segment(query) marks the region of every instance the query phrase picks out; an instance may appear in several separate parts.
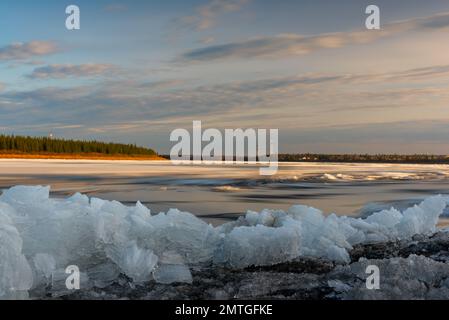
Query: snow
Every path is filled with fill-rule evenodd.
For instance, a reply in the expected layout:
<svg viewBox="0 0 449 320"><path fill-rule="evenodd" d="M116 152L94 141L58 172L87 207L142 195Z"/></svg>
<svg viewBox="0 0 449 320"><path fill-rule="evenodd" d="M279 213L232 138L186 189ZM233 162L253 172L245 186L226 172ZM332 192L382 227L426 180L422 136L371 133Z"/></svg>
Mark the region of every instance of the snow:
<svg viewBox="0 0 449 320"><path fill-rule="evenodd" d="M439 216L446 207L447 200L441 196L429 197L422 202L401 212L393 208L377 212L364 219L332 215L326 216L318 209L300 205L293 206L288 211L276 210L264 210L259 213L250 211L235 221L216 227L210 225L190 213L174 209L153 216L149 209L138 202L135 206L126 206L116 201L107 201L78 194L66 199L54 199L49 197L49 187L32 187L18 186L4 191L0 198L0 298L27 298L30 290L36 291L51 284L54 290L65 292L65 268L70 265L77 265L82 273L81 279L86 286L104 287L116 280L121 273L138 283L154 280L160 283L193 283L189 268L199 265L215 265L236 268L242 268L253 265L270 265L287 261L300 256L309 256L329 259L343 264L349 262L349 252L355 244L411 238L414 234L430 234L435 232Z"/></svg>

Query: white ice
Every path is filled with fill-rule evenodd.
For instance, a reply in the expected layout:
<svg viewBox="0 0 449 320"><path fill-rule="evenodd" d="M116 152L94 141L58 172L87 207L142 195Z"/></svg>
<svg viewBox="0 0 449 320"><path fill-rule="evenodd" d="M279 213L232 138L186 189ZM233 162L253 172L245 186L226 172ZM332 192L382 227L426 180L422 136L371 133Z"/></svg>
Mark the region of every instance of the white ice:
<svg viewBox="0 0 449 320"><path fill-rule="evenodd" d="M401 212L393 208L377 212L364 219L332 215L326 216L318 209L300 205L293 206L287 212L280 210L265 210L259 213L250 211L235 221L215 228L192 214L174 209L155 215L139 202L134 207L126 206L116 201L107 201L78 194L66 199L54 199L49 197L49 187L33 187L17 186L3 192L0 198L0 298L27 297L28 292L56 283L58 288L63 285L64 271L68 265L77 265L83 274L83 282L103 288L113 281L122 273L138 283L154 280L161 283L192 282L192 276L188 268L197 265L217 265L235 268L242 268L253 265L270 265L290 260L300 256L320 257L342 263L349 262L349 251L356 244L409 238L416 234L430 234L436 231L438 218L445 208L447 199L437 196L428 198L418 205Z"/></svg>

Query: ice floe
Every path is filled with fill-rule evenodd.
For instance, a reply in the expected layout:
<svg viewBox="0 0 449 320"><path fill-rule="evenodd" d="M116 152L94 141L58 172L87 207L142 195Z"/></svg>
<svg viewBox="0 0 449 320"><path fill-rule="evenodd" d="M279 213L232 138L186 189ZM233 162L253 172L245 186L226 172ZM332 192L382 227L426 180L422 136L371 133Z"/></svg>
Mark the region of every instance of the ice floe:
<svg viewBox="0 0 449 320"><path fill-rule="evenodd" d="M344 264L349 262L349 252L356 244L406 239L416 234L430 234L436 231L436 224L447 203L447 199L441 196L429 197L419 204L400 211L393 208L376 212L364 219L333 215L326 216L318 209L300 205L292 206L288 211L276 210L250 211L235 221L216 227L212 226L190 213L172 209L167 212L152 215L149 209L138 202L135 206L126 206L116 201L107 201L78 194L66 199L54 199L49 197L50 187L34 187L18 186L4 191L0 198L0 298L27 297L28 291L51 285L64 291L65 268L70 265L78 266L86 283L100 287L110 284L122 273L137 283L153 280L167 284L175 282L192 283L192 276L188 268L202 265L241 268L254 265L271 265L303 256L318 257Z"/></svg>

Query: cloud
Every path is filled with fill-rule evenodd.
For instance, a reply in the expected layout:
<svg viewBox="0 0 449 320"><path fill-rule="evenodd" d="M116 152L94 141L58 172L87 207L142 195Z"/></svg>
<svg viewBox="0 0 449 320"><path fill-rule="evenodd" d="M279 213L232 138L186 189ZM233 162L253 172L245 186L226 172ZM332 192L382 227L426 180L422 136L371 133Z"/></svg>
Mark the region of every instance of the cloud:
<svg viewBox="0 0 449 320"><path fill-rule="evenodd" d="M360 33L348 34L338 33L332 34L324 34L316 36L305 36L293 34L286 34L270 37L265 37L257 38L245 41L211 46L192 50L185 53L180 57L179 61L185 61L196 62L235 58L252 58L256 57L263 58L281 58L291 56L307 54L317 50L337 48L350 44L368 42L372 35L364 35Z"/></svg>
<svg viewBox="0 0 449 320"><path fill-rule="evenodd" d="M206 125L221 128L248 127L273 127L298 132L318 128L379 122L409 121L447 118L447 104L449 100L449 92L443 71L446 66L428 66L430 67L377 74L317 74L235 81L211 84L197 85L195 81L171 80L147 81L109 80L91 85L65 88L61 87L51 87L22 91L7 90L0 93L0 125L17 128L52 127L57 126L70 132L108 134L132 134L136 137L145 132L163 133L172 128L189 125L193 119L201 119ZM415 81L428 81L433 85L417 87ZM435 75L439 75L439 84L435 86ZM321 133L315 136L315 142L325 134ZM80 123L85 127L79 128Z"/></svg>
<svg viewBox="0 0 449 320"><path fill-rule="evenodd" d="M58 48L53 42L43 41L31 41L33 42L21 43L14 43L10 45L0 48L0 62L3 61L24 60L32 58L39 56L43 56L53 54L58 52Z"/></svg>
<svg viewBox="0 0 449 320"><path fill-rule="evenodd" d="M250 0L212 0L205 5L198 7L194 15L186 16L181 19L181 23L185 26L189 26L198 31L209 29L215 25L217 20L221 15L233 12L238 11Z"/></svg>
<svg viewBox="0 0 449 320"><path fill-rule="evenodd" d="M74 124L72 125L56 125L52 126L52 129L57 129L61 130L70 129L77 129L82 128L85 126L81 124Z"/></svg>
<svg viewBox="0 0 449 320"><path fill-rule="evenodd" d="M401 21L384 25L380 30L363 30L348 32L325 33L316 35L307 36L296 34L282 34L275 36L254 38L249 40L205 47L188 51L181 55L178 59L179 61L190 62L210 61L222 59L263 58L281 58L308 54L319 50L339 48L350 45L369 43L382 38L401 34L413 31L424 31L445 29L449 27L449 12L428 17Z"/></svg>
<svg viewBox="0 0 449 320"><path fill-rule="evenodd" d="M442 65L438 66L433 66L429 67L417 68L396 73L389 76L393 79L405 79L414 80L432 77L441 77L441 76L445 77L449 76L449 65Z"/></svg>
<svg viewBox="0 0 449 320"><path fill-rule="evenodd" d="M199 87L209 92L211 88L223 91L232 91L232 93L268 92L277 90L285 93L289 91L296 91L302 89L306 89L312 86L324 85L328 86L347 85L379 84L408 83L416 81L424 82L428 80L433 81L443 78L449 77L449 65L442 65L438 66L432 66L403 70L380 73L350 74L324 74L314 73L302 75L241 81L235 81L230 83L212 86L205 87ZM422 91L422 89L415 88L406 94L413 94L413 90L418 93Z"/></svg>
<svg viewBox="0 0 449 320"><path fill-rule="evenodd" d="M63 64L53 64L34 69L34 70L28 77L35 79L61 78L74 77L84 77L104 75L116 69L114 66L109 64L83 64L79 65Z"/></svg>
<svg viewBox="0 0 449 320"><path fill-rule="evenodd" d="M316 74L312 75L284 77L264 79L236 82L230 84L215 86L216 89L231 91L235 93L239 92L240 93L260 92L276 90L280 90L284 91L290 89L288 88L297 89L306 88L307 86L332 82L340 80L348 80L351 76L343 75L321 75Z"/></svg>
<svg viewBox="0 0 449 320"><path fill-rule="evenodd" d="M5 84L0 82L0 92L4 90L6 86L5 85Z"/></svg>
<svg viewBox="0 0 449 320"><path fill-rule="evenodd" d="M384 72L384 73L356 74L339 75L339 79L347 82L350 81L359 83L372 82L386 83L399 82L410 82L417 81L436 80L442 77L444 78L449 77L449 65L439 65L435 66L429 66L404 70Z"/></svg>

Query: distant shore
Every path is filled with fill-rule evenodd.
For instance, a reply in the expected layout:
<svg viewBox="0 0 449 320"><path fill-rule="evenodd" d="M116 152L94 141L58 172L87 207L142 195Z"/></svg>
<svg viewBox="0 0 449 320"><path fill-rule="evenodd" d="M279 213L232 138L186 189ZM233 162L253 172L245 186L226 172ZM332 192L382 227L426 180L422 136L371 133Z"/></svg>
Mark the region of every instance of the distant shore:
<svg viewBox="0 0 449 320"><path fill-rule="evenodd" d="M44 160L49 159L72 160L143 160L166 160L166 159L157 155L112 155L91 153L81 154L76 154L42 153L37 154L7 153L0 153L0 159L42 159Z"/></svg>
<svg viewBox="0 0 449 320"><path fill-rule="evenodd" d="M372 154L374 155L366 154L278 154L277 161L281 163L346 163L375 164L434 164L432 165L440 164L449 165L449 155L443 155L417 154L409 155L387 154ZM169 160L171 156L167 155L159 155L163 158ZM244 161L248 161L248 157L244 157ZM193 157L189 160L193 161ZM225 161L224 156L222 161ZM234 161L236 160L234 156Z"/></svg>
<svg viewBox="0 0 449 320"><path fill-rule="evenodd" d="M278 159L280 163L286 162L321 163L350 163L395 164L449 164L449 156L433 155L315 155L279 154ZM0 151L0 159L40 159L44 160L48 159L73 160L139 160L143 161L158 160L170 160L169 155L147 155L143 154L139 155L115 154L93 153L34 153L4 152Z"/></svg>

